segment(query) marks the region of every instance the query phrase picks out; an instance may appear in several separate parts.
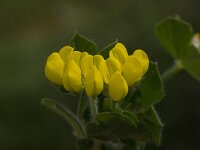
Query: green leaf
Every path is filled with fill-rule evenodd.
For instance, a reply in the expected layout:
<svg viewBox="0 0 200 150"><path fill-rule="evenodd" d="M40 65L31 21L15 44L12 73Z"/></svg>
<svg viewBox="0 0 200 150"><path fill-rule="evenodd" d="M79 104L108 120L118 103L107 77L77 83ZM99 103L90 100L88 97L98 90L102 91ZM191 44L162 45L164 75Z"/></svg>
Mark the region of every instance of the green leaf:
<svg viewBox="0 0 200 150"><path fill-rule="evenodd" d="M138 129L139 127L139 131L137 136L135 137L145 142L150 143L154 143L158 145L160 144L161 140L161 133L163 125L160 120L157 113L154 108L155 107L152 107L142 115L140 123Z"/></svg>
<svg viewBox="0 0 200 150"><path fill-rule="evenodd" d="M84 129L82 125L76 117L71 111L66 108L65 108L59 104L58 104L54 101L50 99L46 98L44 98L41 103L48 108L55 112L66 120L71 126L75 132L78 136L79 137L84 137L85 133Z"/></svg>
<svg viewBox="0 0 200 150"><path fill-rule="evenodd" d="M103 102L103 107L102 107L104 112L105 111L111 112L113 109L113 103L111 99L109 98L105 98Z"/></svg>
<svg viewBox="0 0 200 150"><path fill-rule="evenodd" d="M114 47L118 42L117 38L116 41L115 41L107 46L101 50L100 51L99 53L106 59L110 56L109 55L110 50L114 48Z"/></svg>
<svg viewBox="0 0 200 150"><path fill-rule="evenodd" d="M165 19L158 24L157 23L156 30L156 34L161 43L166 49L174 58L179 59L183 58L189 47L193 33L192 28L190 24L177 18L173 17L169 17Z"/></svg>
<svg viewBox="0 0 200 150"><path fill-rule="evenodd" d="M148 71L147 72L145 75L144 79L142 80L139 88L141 96L140 99L144 108L147 108L160 101L162 98L164 94L162 81L161 80L157 65L157 63L150 62Z"/></svg>
<svg viewBox="0 0 200 150"><path fill-rule="evenodd" d="M186 54L182 61L182 64L187 72L192 76L200 81L200 51L196 48L193 46L192 45Z"/></svg>
<svg viewBox="0 0 200 150"><path fill-rule="evenodd" d="M85 37L77 33L75 33L72 38L70 43L73 48L74 46L74 50L76 50L82 52L87 52L92 55L98 54L97 53L97 49L96 44Z"/></svg>
<svg viewBox="0 0 200 150"><path fill-rule="evenodd" d="M136 123L127 116L119 113L109 112L105 112L98 114L96 117L97 123L90 123L87 127L87 132L88 136L92 138L96 138L102 140L119 140L120 138L124 138L129 137L133 135L136 129Z"/></svg>
<svg viewBox="0 0 200 150"><path fill-rule="evenodd" d="M133 122L138 123L139 121L138 117L132 112L126 111L127 110L123 111L123 115L124 115L130 118Z"/></svg>

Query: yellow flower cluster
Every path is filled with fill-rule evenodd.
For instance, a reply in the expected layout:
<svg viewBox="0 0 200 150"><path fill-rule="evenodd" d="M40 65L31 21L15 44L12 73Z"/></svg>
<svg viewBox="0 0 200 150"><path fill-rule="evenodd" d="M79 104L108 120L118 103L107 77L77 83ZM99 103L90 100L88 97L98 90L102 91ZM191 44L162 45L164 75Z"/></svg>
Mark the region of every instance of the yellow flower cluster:
<svg viewBox="0 0 200 150"><path fill-rule="evenodd" d="M148 57L144 51L140 50L136 50L132 55L128 55L127 51L125 47L122 43L117 43L113 49L109 53L109 58L105 60L102 55L95 55L93 56L85 52L74 51L73 47L66 46L59 50L59 52L54 52L48 57L45 68L45 74L48 79L52 82L60 86L64 86L67 91L74 92L79 92L84 88L88 96L95 97L101 93L104 87L104 85L108 85L108 90L109 95L113 100L118 101L125 97L128 92L128 86L132 86L137 82L141 80L142 76L145 74L148 69L149 65L149 61Z"/></svg>

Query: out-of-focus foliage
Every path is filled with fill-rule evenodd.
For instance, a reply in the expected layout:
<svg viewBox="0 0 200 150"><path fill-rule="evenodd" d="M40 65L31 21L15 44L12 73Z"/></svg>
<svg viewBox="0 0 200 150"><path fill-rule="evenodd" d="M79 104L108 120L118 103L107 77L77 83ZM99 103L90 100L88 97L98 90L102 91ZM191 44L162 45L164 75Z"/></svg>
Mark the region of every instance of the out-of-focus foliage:
<svg viewBox="0 0 200 150"><path fill-rule="evenodd" d="M53 51L60 49L62 45L66 45L75 30L77 30L95 41L99 45L98 49L102 49L106 45L113 41L117 38L128 46L129 52L133 51L130 47L135 49L140 48L147 50L151 60L159 62L158 67L162 72L173 63L171 57L168 57L154 35L154 25L159 21L167 16L178 14L185 20L191 23L194 28L194 32L199 32L200 26L198 18L199 14L200 1L196 0L175 1L171 0L158 1L154 0L146 1L142 0L93 0L78 1L72 0L59 0L55 1L51 0L0 0L0 74L1 78L0 83L0 149L9 150L34 149L32 150L41 149L55 150L74 149L74 141L69 125L52 113L45 109L39 104L42 97L50 97L59 99L61 103L65 103L70 108L75 111L76 101L69 96L64 95L45 79L43 70L47 56ZM199 150L200 126L199 117L200 117L199 104L200 91L198 83L185 73L180 73L176 78L171 80L165 85L167 97L158 105L156 106L165 125L161 147L156 148L150 145L148 149L169 150L167 149L195 150Z"/></svg>

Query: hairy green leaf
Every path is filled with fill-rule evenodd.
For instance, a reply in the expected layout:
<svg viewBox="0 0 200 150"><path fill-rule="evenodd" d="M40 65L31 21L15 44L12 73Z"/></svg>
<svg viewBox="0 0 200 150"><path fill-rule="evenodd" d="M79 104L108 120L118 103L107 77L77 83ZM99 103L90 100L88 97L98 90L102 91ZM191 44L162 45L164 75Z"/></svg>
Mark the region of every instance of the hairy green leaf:
<svg viewBox="0 0 200 150"><path fill-rule="evenodd" d="M147 108L156 103L160 101L162 98L164 94L162 82L160 76L157 65L157 63L150 62L148 71L147 72L145 75L144 79L142 80L139 88L141 96L140 99L143 107L146 108Z"/></svg>
<svg viewBox="0 0 200 150"><path fill-rule="evenodd" d="M70 43L73 48L74 46L74 50L76 50L82 52L87 52L92 55L98 54L97 53L97 48L96 44L92 41L91 41L85 37L77 33L75 33L72 38Z"/></svg>
<svg viewBox="0 0 200 150"><path fill-rule="evenodd" d="M193 33L191 25L188 23L179 19L180 18L171 17L169 17L165 19L158 24L157 23L156 30L156 34L161 43L166 49L174 58L179 59L183 58L189 47Z"/></svg>
<svg viewBox="0 0 200 150"><path fill-rule="evenodd" d="M128 137L133 136L134 133L136 129L136 125L135 120L133 120L127 116L119 113L109 112L105 112L98 114L96 117L97 123L90 123L87 127L87 133L89 137L95 138L103 140L119 140L120 138L124 138Z"/></svg>
<svg viewBox="0 0 200 150"><path fill-rule="evenodd" d="M139 127L139 131L136 137L137 138L145 142L151 143L155 143L155 144L159 145L161 141L161 133L163 125L160 120L157 113L154 108L155 107L152 107L142 115L140 119L140 123L138 129Z"/></svg>
<svg viewBox="0 0 200 150"><path fill-rule="evenodd" d="M190 46L190 48L187 52L185 56L182 61L182 63L186 71L192 76L200 81L200 51L196 48L194 46Z"/></svg>
<svg viewBox="0 0 200 150"><path fill-rule="evenodd" d="M107 46L101 50L100 51L99 53L106 59L110 56L109 55L110 50L114 48L114 47L118 42L117 38L116 41L115 41Z"/></svg>
<svg viewBox="0 0 200 150"><path fill-rule="evenodd" d="M82 125L78 119L76 117L71 111L64 107L52 100L48 98L44 98L41 103L48 108L55 112L66 120L71 126L75 132L78 136L79 137L84 137L85 133L84 129Z"/></svg>

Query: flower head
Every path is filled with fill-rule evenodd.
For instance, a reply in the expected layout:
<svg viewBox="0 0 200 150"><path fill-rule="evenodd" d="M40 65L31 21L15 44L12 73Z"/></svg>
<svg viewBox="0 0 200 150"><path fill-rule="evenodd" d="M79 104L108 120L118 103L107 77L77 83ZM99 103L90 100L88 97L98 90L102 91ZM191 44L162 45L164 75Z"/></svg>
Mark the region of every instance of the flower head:
<svg viewBox="0 0 200 150"><path fill-rule="evenodd" d="M60 86L64 86L67 91L74 92L79 92L83 89L85 89L87 95L93 97L98 96L102 91L104 87L104 84L108 86L108 94L114 101L118 101L122 99L127 95L128 91L128 86L132 86L136 83L140 81L145 73L147 72L149 64L149 59L145 52L139 49L135 51L132 55L128 55L128 53L125 47L122 43L117 43L114 48L110 50L109 54L109 58L105 59L100 55L91 55L86 52L82 52L76 51L70 46L65 46L57 52L52 53L48 58L46 63L45 70L45 74L48 79L52 82Z"/></svg>

